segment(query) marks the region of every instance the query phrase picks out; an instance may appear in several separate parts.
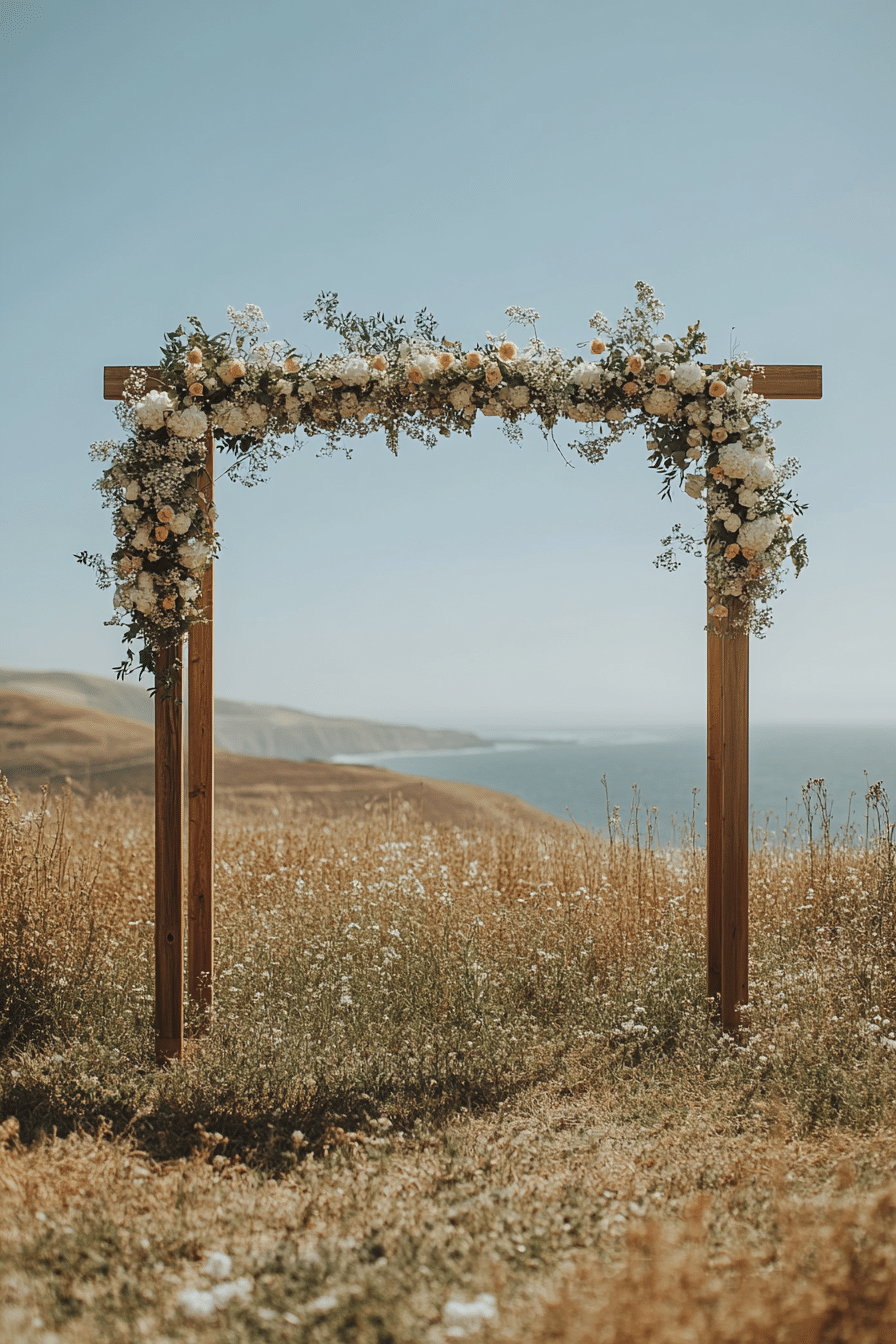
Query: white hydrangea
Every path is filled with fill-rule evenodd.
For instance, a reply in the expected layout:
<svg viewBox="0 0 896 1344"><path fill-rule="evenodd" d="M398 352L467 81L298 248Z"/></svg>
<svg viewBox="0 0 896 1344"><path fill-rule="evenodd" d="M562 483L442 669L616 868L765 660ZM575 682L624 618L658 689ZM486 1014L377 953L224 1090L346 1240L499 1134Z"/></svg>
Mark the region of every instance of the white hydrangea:
<svg viewBox="0 0 896 1344"><path fill-rule="evenodd" d="M336 376L340 378L347 386L363 386L370 380L370 371L365 359L360 354L352 354L345 358L338 367Z"/></svg>
<svg viewBox="0 0 896 1344"><path fill-rule="evenodd" d="M760 496L756 491L741 487L738 491L738 498L741 505L748 509L754 509L760 505Z"/></svg>
<svg viewBox="0 0 896 1344"><path fill-rule="evenodd" d="M199 407L191 406L181 410L173 412L169 417L167 424L170 432L179 437L187 439L195 439L204 435L208 427L208 420L206 415Z"/></svg>
<svg viewBox="0 0 896 1344"><path fill-rule="evenodd" d="M575 384L584 388L595 388L600 386L604 373L604 366L595 362L584 362L575 366L570 375L570 381Z"/></svg>
<svg viewBox="0 0 896 1344"><path fill-rule="evenodd" d="M663 388L656 388L646 395L643 402L644 409L649 413L663 416L673 414L678 404L678 397L674 392Z"/></svg>
<svg viewBox="0 0 896 1344"><path fill-rule="evenodd" d="M124 504L121 509L121 515L124 521L132 525L136 524L140 517L140 509L133 504Z"/></svg>
<svg viewBox="0 0 896 1344"><path fill-rule="evenodd" d="M742 523L738 539L741 548L751 549L758 554L767 550L772 543L782 523L782 518L778 513Z"/></svg>
<svg viewBox="0 0 896 1344"><path fill-rule="evenodd" d="M748 488L754 490L761 490L769 488L775 483L777 474L773 464L768 457L763 454L753 454L748 469L744 474L744 485Z"/></svg>
<svg viewBox="0 0 896 1344"><path fill-rule="evenodd" d="M166 416L174 410L174 406L167 392L150 391L134 405L134 412L141 425L148 430L158 430L164 426Z"/></svg>
<svg viewBox="0 0 896 1344"><path fill-rule="evenodd" d="M150 614L155 607L157 601L153 576L145 570L138 575L133 591L133 606L141 613L145 615Z"/></svg>
<svg viewBox="0 0 896 1344"><path fill-rule="evenodd" d="M252 401L245 409L245 417L248 425L254 427L259 427L265 424L268 414L266 408L256 401Z"/></svg>
<svg viewBox="0 0 896 1344"><path fill-rule="evenodd" d="M502 389L500 397L504 404L514 409L525 409L529 404L530 396L528 387L524 385L516 385Z"/></svg>
<svg viewBox="0 0 896 1344"><path fill-rule="evenodd" d="M657 339L653 339L652 345L658 356L664 356L673 354L675 347L674 341L668 338L665 337Z"/></svg>
<svg viewBox="0 0 896 1344"><path fill-rule="evenodd" d="M215 408L215 422L226 434L235 435L242 433L246 427L246 417L241 407L229 402L224 402Z"/></svg>
<svg viewBox="0 0 896 1344"><path fill-rule="evenodd" d="M199 594L200 590L199 584L193 579L178 582L178 590L183 601L188 604L194 603Z"/></svg>
<svg viewBox="0 0 896 1344"><path fill-rule="evenodd" d="M694 394L704 390L706 379L706 375L700 365L693 361L687 361L673 367L673 378L676 386L680 392L687 394Z"/></svg>
<svg viewBox="0 0 896 1344"><path fill-rule="evenodd" d="M178 513L169 524L169 530L177 535L184 535L189 529L193 520L190 515L186 513Z"/></svg>
<svg viewBox="0 0 896 1344"><path fill-rule="evenodd" d="M204 568L208 561L210 554L210 548L208 543L198 538L193 538L178 546L178 555L185 568L195 571Z"/></svg>
<svg viewBox="0 0 896 1344"><path fill-rule="evenodd" d="M423 351L416 354L411 362L416 365L427 379L437 376L441 371L436 356L432 353Z"/></svg>
<svg viewBox="0 0 896 1344"><path fill-rule="evenodd" d="M455 410L462 411L471 404L473 395L473 387L468 383L464 382L453 387L449 393L448 400Z"/></svg>

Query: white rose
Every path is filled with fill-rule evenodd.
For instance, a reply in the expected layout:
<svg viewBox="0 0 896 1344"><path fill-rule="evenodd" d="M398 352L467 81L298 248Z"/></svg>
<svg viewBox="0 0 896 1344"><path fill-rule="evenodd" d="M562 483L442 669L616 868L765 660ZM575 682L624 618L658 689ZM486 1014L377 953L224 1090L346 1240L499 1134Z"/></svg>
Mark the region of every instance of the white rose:
<svg viewBox="0 0 896 1344"><path fill-rule="evenodd" d="M246 418L242 409L230 402L224 402L215 408L215 420L218 426L223 429L226 434L235 435L242 433L246 427Z"/></svg>
<svg viewBox="0 0 896 1344"><path fill-rule="evenodd" d="M182 543L178 549L178 555L185 568L194 571L205 567L210 555L210 548L207 542L195 538Z"/></svg>
<svg viewBox="0 0 896 1344"><path fill-rule="evenodd" d="M268 414L267 409L257 402L251 402L245 409L245 417L248 424L254 427L260 427L266 422Z"/></svg>
<svg viewBox="0 0 896 1344"><path fill-rule="evenodd" d="M773 541L782 523L781 516L777 514L745 522L741 527L738 539L742 549L751 549L758 553L766 551Z"/></svg>
<svg viewBox="0 0 896 1344"><path fill-rule="evenodd" d="M760 495L755 491L745 488L738 489L738 498L741 505L748 509L754 509L760 505Z"/></svg>
<svg viewBox="0 0 896 1344"><path fill-rule="evenodd" d="M696 474L690 474L685 478L684 485L685 490L688 495L693 498L698 498L702 493L706 484L704 476Z"/></svg>
<svg viewBox="0 0 896 1344"><path fill-rule="evenodd" d="M149 546L150 540L150 533L147 525L143 525L137 529L132 539L132 543L133 547L139 550L144 550Z"/></svg>
<svg viewBox="0 0 896 1344"><path fill-rule="evenodd" d="M192 439L198 438L204 435L208 427L208 420L206 414L197 407L191 406L182 410L173 412L167 421L169 432L181 438Z"/></svg>
<svg viewBox="0 0 896 1344"><path fill-rule="evenodd" d="M284 397L291 396L294 390L294 383L286 379L280 379L275 385L275 391Z"/></svg>
<svg viewBox="0 0 896 1344"><path fill-rule="evenodd" d="M156 597L153 576L145 571L139 574L133 592L133 606L143 614L150 614L156 604Z"/></svg>
<svg viewBox="0 0 896 1344"><path fill-rule="evenodd" d="M461 383L451 389L448 399L450 403L456 410L461 411L472 403L473 389L469 383Z"/></svg>
<svg viewBox="0 0 896 1344"><path fill-rule="evenodd" d="M738 514L731 512L724 521L725 528L730 532L736 532L741 526L741 520Z"/></svg>
<svg viewBox="0 0 896 1344"><path fill-rule="evenodd" d="M194 579L178 582L178 590L181 597L185 603L193 603L200 592L200 587Z"/></svg>
<svg viewBox="0 0 896 1344"><path fill-rule="evenodd" d="M670 415L676 408L678 404L678 398L675 393L667 389L657 388L646 395L643 402L644 409L649 413L663 416Z"/></svg>
<svg viewBox="0 0 896 1344"><path fill-rule="evenodd" d="M431 378L437 375L441 372L436 356L430 353L424 352L418 354L414 361L416 365L427 379Z"/></svg>
<svg viewBox="0 0 896 1344"><path fill-rule="evenodd" d="M299 394L305 401L312 399L316 393L316 388L314 382L310 380L305 380L299 389Z"/></svg>
<svg viewBox="0 0 896 1344"><path fill-rule="evenodd" d="M164 425L166 416L174 410L173 404L167 392L150 391L134 405L134 411L138 420L146 429L153 430L161 429Z"/></svg>
<svg viewBox="0 0 896 1344"><path fill-rule="evenodd" d="M192 519L190 515L186 513L177 513L169 525L170 531L178 535L183 535L188 531L192 523Z"/></svg>
<svg viewBox="0 0 896 1344"><path fill-rule="evenodd" d="M292 423L297 423L300 412L300 403L297 397L289 396L285 400L285 409L288 417Z"/></svg>
<svg viewBox="0 0 896 1344"><path fill-rule="evenodd" d="M625 418L625 411L620 407L613 407L608 410L605 415L606 422L622 422Z"/></svg>
<svg viewBox="0 0 896 1344"><path fill-rule="evenodd" d="M682 393L691 394L703 391L706 380L706 376L702 368L696 363L691 360L677 365L673 369L673 378L676 386Z"/></svg>
<svg viewBox="0 0 896 1344"><path fill-rule="evenodd" d="M652 343L654 349L659 356L669 355L674 353L675 346L672 340L666 337L659 339L654 339Z"/></svg>
<svg viewBox="0 0 896 1344"><path fill-rule="evenodd" d="M121 511L121 515L126 522L132 525L136 524L140 517L140 511L134 504L127 504L122 506Z"/></svg>
<svg viewBox="0 0 896 1344"><path fill-rule="evenodd" d="M140 491L139 483L136 481L130 481L126 487L125 498L129 501L133 501L138 498Z"/></svg>

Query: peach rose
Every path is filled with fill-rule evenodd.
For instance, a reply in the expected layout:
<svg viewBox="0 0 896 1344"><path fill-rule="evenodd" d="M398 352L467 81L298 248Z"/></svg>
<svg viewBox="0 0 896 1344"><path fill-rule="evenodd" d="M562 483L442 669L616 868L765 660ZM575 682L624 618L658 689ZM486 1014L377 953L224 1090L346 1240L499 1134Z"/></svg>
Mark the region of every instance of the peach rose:
<svg viewBox="0 0 896 1344"><path fill-rule="evenodd" d="M449 351L445 351L440 353L437 361L440 369L443 371L450 369L454 363L454 357Z"/></svg>
<svg viewBox="0 0 896 1344"><path fill-rule="evenodd" d="M407 375L409 382L415 385L423 384L424 378L424 374L416 365L412 365L409 369Z"/></svg>
<svg viewBox="0 0 896 1344"><path fill-rule="evenodd" d="M715 618L720 619L726 617L728 614L728 608L722 605L715 605L709 609L709 614Z"/></svg>
<svg viewBox="0 0 896 1344"><path fill-rule="evenodd" d="M632 380L623 385L623 391L628 395L635 395L640 390L638 384Z"/></svg>
<svg viewBox="0 0 896 1344"><path fill-rule="evenodd" d="M171 593L162 600L161 604L164 610L173 610L176 604L176 599Z"/></svg>
<svg viewBox="0 0 896 1344"><path fill-rule="evenodd" d="M165 541L169 534L169 530L167 526L159 525L154 530L154 535L156 540L161 543Z"/></svg>
<svg viewBox="0 0 896 1344"><path fill-rule="evenodd" d="M517 355L517 346L511 341L504 341L500 346L498 352L500 358L505 361L515 359Z"/></svg>
<svg viewBox="0 0 896 1344"><path fill-rule="evenodd" d="M385 371L387 367L387 362L383 354L377 354L371 362L373 368L380 372Z"/></svg>
<svg viewBox="0 0 896 1344"><path fill-rule="evenodd" d="M731 560L737 556L740 552L740 548L738 544L732 543L725 549L725 558Z"/></svg>
<svg viewBox="0 0 896 1344"><path fill-rule="evenodd" d="M187 364L194 366L200 366L203 362L203 352L198 348L194 347L187 353Z"/></svg>
<svg viewBox="0 0 896 1344"><path fill-rule="evenodd" d="M190 385L188 390L191 396L198 397L204 395L205 390L203 384L199 382L197 382Z"/></svg>
<svg viewBox="0 0 896 1344"><path fill-rule="evenodd" d="M716 465L709 469L711 474L717 481L725 477L725 471L721 466Z"/></svg>
<svg viewBox="0 0 896 1344"><path fill-rule="evenodd" d="M465 359L466 364L469 369L474 370L480 367L482 361L481 354L477 351L474 350L467 353Z"/></svg>
<svg viewBox="0 0 896 1344"><path fill-rule="evenodd" d="M288 373L294 373L298 372L301 366L301 361L293 356L288 356L284 362L284 371Z"/></svg>
<svg viewBox="0 0 896 1344"><path fill-rule="evenodd" d="M794 514L783 514L782 517L784 522L788 524L792 524L794 520Z"/></svg>
<svg viewBox="0 0 896 1344"><path fill-rule="evenodd" d="M606 349L605 343L599 339L596 338L591 341L590 350L592 354L597 355L603 354Z"/></svg>
<svg viewBox="0 0 896 1344"><path fill-rule="evenodd" d="M743 547L741 552L745 559L751 562L754 558L756 553L754 549L749 547Z"/></svg>
<svg viewBox="0 0 896 1344"><path fill-rule="evenodd" d="M657 385L662 387L668 385L672 378L671 370L664 366L656 370L654 376L654 380Z"/></svg>
<svg viewBox="0 0 896 1344"><path fill-rule="evenodd" d="M711 438L717 443L724 443L728 436L727 431L720 427L712 429Z"/></svg>
<svg viewBox="0 0 896 1344"><path fill-rule="evenodd" d="M627 360L627 366L630 372L634 374L640 373L644 367L644 361L642 357L638 355L630 355Z"/></svg>
<svg viewBox="0 0 896 1344"><path fill-rule="evenodd" d="M492 363L487 366L485 376L486 384L490 387L496 387L502 380L502 374L500 369L496 364Z"/></svg>
<svg viewBox="0 0 896 1344"><path fill-rule="evenodd" d="M175 516L174 510L169 506L164 506L158 510L157 517L161 524L168 525L172 522Z"/></svg>
<svg viewBox="0 0 896 1344"><path fill-rule="evenodd" d="M722 397L727 393L727 386L722 380L715 380L710 385L709 390L709 394L713 397L717 398Z"/></svg>
<svg viewBox="0 0 896 1344"><path fill-rule="evenodd" d="M246 376L246 365L240 360L235 360L230 363L228 372L232 380Z"/></svg>

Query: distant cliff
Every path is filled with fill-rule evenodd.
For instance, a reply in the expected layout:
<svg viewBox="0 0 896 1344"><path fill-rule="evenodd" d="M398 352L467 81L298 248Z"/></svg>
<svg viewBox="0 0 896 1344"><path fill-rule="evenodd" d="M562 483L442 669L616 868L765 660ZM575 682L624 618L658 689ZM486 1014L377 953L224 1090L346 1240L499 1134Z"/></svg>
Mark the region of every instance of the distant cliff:
<svg viewBox="0 0 896 1344"><path fill-rule="evenodd" d="M432 751L489 745L475 734L449 730L431 730L411 726L386 724L362 719L322 716L284 707L267 706L216 698L216 748L238 754L298 761L377 752ZM144 685L83 674L0 669L0 689L43 697L145 723L153 722L153 702Z"/></svg>

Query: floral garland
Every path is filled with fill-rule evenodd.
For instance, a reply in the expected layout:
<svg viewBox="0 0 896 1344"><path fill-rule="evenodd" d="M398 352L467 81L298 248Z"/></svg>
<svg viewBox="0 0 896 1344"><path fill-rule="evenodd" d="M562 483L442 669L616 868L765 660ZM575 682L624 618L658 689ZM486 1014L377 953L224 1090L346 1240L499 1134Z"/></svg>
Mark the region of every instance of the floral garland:
<svg viewBox="0 0 896 1344"><path fill-rule="evenodd" d="M435 322L424 309L408 331L402 318L362 318L338 311L336 294L323 294L305 319L316 319L341 335L341 352L308 360L280 342L259 340L267 328L257 307L228 311L232 331L209 337L196 317L167 336L160 368L161 390L146 390L145 370L133 370L118 412L128 440L93 444L91 457L110 462L97 485L113 510L117 544L110 569L101 556L76 557L95 568L102 587L115 583L115 616L108 624L125 625L124 641L142 640L140 664L151 669L155 650L173 644L202 618L200 578L219 548L214 512L202 489L208 435L234 457L228 473L251 485L286 449L278 445L284 435L323 435L329 452L353 437L384 430L393 452L402 433L433 446L439 435L470 431L477 414L500 418L506 434L519 440L523 418L534 414L548 436L562 418L588 425L573 446L587 461L599 461L630 427L645 426L650 466L661 473L666 497L675 482L704 507L710 618L729 616L728 627L762 632L770 623L769 602L778 591L780 566L789 554L798 572L807 562L805 540L790 529L801 507L784 485L797 466L792 460L776 468L768 401L751 391L752 363L734 355L720 368L702 364L706 340L697 323L680 339L655 334L664 311L649 286L639 282L634 312L626 309L614 331L600 312L590 319L589 358L569 358L539 340L533 309L507 308L511 321L531 326L533 334L522 348L503 334L472 347L437 337ZM676 569L675 542L692 551L702 543L675 528L656 564Z"/></svg>

